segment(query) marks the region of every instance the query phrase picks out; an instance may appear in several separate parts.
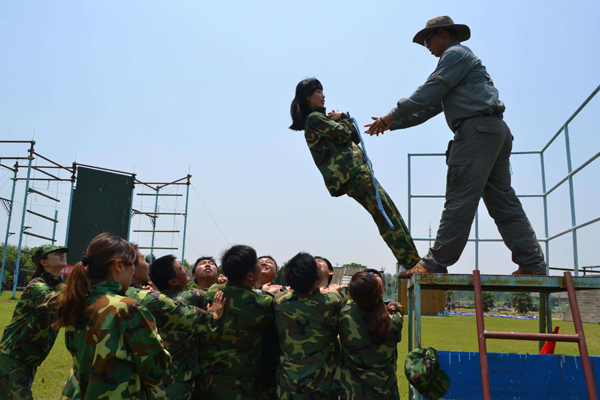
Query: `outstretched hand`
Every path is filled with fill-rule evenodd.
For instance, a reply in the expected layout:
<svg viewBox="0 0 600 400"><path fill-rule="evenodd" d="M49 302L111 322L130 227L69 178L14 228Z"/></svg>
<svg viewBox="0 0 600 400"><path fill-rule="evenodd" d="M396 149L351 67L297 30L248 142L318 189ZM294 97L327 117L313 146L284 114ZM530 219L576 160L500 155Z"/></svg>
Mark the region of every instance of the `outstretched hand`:
<svg viewBox="0 0 600 400"><path fill-rule="evenodd" d="M279 292L282 288L282 286L280 285L276 285L271 283L267 283L262 286L262 291L271 293L275 293Z"/></svg>
<svg viewBox="0 0 600 400"><path fill-rule="evenodd" d="M215 321L218 321L222 317L224 310L226 297L225 299L223 291L219 291L215 296L213 300L212 304L207 305L207 312L212 313Z"/></svg>
<svg viewBox="0 0 600 400"><path fill-rule="evenodd" d="M381 133L382 135L387 129L388 131L390 126L393 122L393 119L388 112L388 114L382 117L371 117L374 122L365 125L368 129L364 132L372 136L375 135L377 136Z"/></svg>

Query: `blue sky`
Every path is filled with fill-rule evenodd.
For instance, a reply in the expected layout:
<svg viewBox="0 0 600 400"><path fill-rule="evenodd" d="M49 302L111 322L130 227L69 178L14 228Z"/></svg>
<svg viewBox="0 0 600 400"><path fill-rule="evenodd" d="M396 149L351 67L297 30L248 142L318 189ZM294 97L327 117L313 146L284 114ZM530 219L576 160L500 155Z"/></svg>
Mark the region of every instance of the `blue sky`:
<svg viewBox="0 0 600 400"><path fill-rule="evenodd" d="M3 61L0 66L0 132L3 139L36 139L38 152L63 164L77 162L137 173L142 181L171 181L191 173L195 191L191 189L186 258L190 261L201 255L218 255L231 244L244 242L282 262L301 250L327 257L335 264L355 262L392 271L395 261L368 214L350 198L330 198L307 149L302 133L290 131L289 107L297 82L313 75L323 82L327 107L350 111L361 124L388 112L399 98L409 96L433 70L438 60L410 40L432 16L445 15L470 26L473 37L466 43L484 62L507 108L505 118L515 136L514 151L540 150L598 84L599 49L595 31L600 5L597 1L562 2L556 1L453 2L267 1L235 2L163 1L31 2L5 1L0 6L0 27ZM379 179L407 220L407 153L443 152L452 136L441 115L421 126L364 140ZM596 97L570 128L574 168L599 151L600 100ZM575 178L577 223L598 217L597 160ZM444 192L445 166L442 158L414 160L412 180L414 194ZM517 156L512 159L514 188L522 195L541 192L539 160L532 156ZM443 202L435 200L414 200L412 234L427 237L430 223L435 237ZM515 269L503 244L483 244L480 263L483 273L508 273ZM571 226L566 186L550 197L550 235ZM580 230L579 265L600 265L597 242L600 226ZM563 136L547 152L548 187L567 174ZM58 238L64 238L69 184L36 184L37 188L60 196ZM572 267L571 237L567 235L551 244L551 265ZM541 199L522 200L539 237L545 237ZM474 247L470 244L452 272L470 272L474 267ZM482 205L479 236L500 238ZM32 199L32 209L50 214L55 204L38 196ZM0 156L24 155L26 147L1 145ZM10 197L10 183L5 171L0 171L0 197ZM180 237L158 237L156 245L181 247ZM177 229L182 219L162 218L158 229ZM34 219L36 232L51 235L51 225ZM134 207L149 210L154 205L136 195ZM149 229L148 220L133 218L133 229ZM149 234L132 234L132 240L149 246ZM164 210L184 207L171 199L161 204ZM11 231L17 232L21 212L16 212ZM22 200L23 184L17 185L17 201ZM28 246L42 243L28 237ZM424 255L428 243L418 243ZM5 213L0 218L4 232Z"/></svg>

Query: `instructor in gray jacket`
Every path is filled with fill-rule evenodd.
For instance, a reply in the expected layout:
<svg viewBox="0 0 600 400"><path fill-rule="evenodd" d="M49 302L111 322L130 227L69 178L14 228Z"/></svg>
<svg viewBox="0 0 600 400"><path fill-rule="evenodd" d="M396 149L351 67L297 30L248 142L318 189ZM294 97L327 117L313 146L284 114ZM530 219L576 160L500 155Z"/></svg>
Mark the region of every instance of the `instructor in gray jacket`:
<svg viewBox="0 0 600 400"><path fill-rule="evenodd" d="M511 275L546 275L547 271L542 251L529 221L511 185L509 159L512 147L512 134L503 119L505 107L486 69L470 49L459 43L470 39L470 29L465 25L455 24L450 17L443 16L429 20L425 28L415 35L413 42L425 46L439 61L437 67L424 84L417 89L409 98L400 99L395 107L383 117L372 117L374 122L368 125L367 133L377 135L387 130L402 129L418 125L435 116L443 111L448 125L455 135L447 154L448 170L446 188L446 200L435 242L426 256L404 274L447 273L447 268L457 262L466 244L477 207L482 196L490 215L494 220L505 243L512 253L512 260L520 267Z"/></svg>

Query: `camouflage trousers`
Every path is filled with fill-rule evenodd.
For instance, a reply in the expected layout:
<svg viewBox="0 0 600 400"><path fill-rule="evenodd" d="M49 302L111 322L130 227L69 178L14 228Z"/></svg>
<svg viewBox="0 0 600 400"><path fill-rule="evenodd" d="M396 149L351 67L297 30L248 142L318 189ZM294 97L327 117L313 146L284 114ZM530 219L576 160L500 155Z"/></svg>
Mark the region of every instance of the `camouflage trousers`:
<svg viewBox="0 0 600 400"><path fill-rule="evenodd" d="M400 213L391 199L381 185L379 185L379 191L382 204L385 211L388 217L394 226L394 230L390 228L387 222L379 209L376 198L376 192L369 172L362 172L355 177L347 181L344 185L345 193L359 203L370 213L378 228L381 236L397 259L398 263L408 269L413 267L420 259L418 252L406 225Z"/></svg>
<svg viewBox="0 0 600 400"><path fill-rule="evenodd" d="M257 388L255 382L255 377L250 372L243 376L234 377L228 376L203 375L201 379L202 381L199 399L206 400L257 400Z"/></svg>
<svg viewBox="0 0 600 400"><path fill-rule="evenodd" d="M35 371L25 364L17 360L4 355L0 355L0 400L7 400L11 399L22 400L28 400L33 399L31 388L34 379Z"/></svg>

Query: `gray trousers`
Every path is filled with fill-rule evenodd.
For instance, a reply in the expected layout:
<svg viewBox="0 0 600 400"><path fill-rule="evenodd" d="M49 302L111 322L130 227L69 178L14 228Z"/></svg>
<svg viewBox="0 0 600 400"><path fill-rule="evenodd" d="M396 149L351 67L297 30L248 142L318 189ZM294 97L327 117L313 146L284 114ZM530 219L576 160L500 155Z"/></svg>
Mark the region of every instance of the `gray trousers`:
<svg viewBox="0 0 600 400"><path fill-rule="evenodd" d="M500 117L493 115L470 118L464 121L456 132L447 159L448 168L444 209L434 245L420 262L425 267L432 272L447 272L447 268L457 262L465 247L479 202L482 197L490 215L495 222L504 242L512 253L512 261L522 269L528 271L546 271L546 266L542 250L531 225L514 190L511 186L511 179L509 159L512 146L512 135L507 125Z"/></svg>

